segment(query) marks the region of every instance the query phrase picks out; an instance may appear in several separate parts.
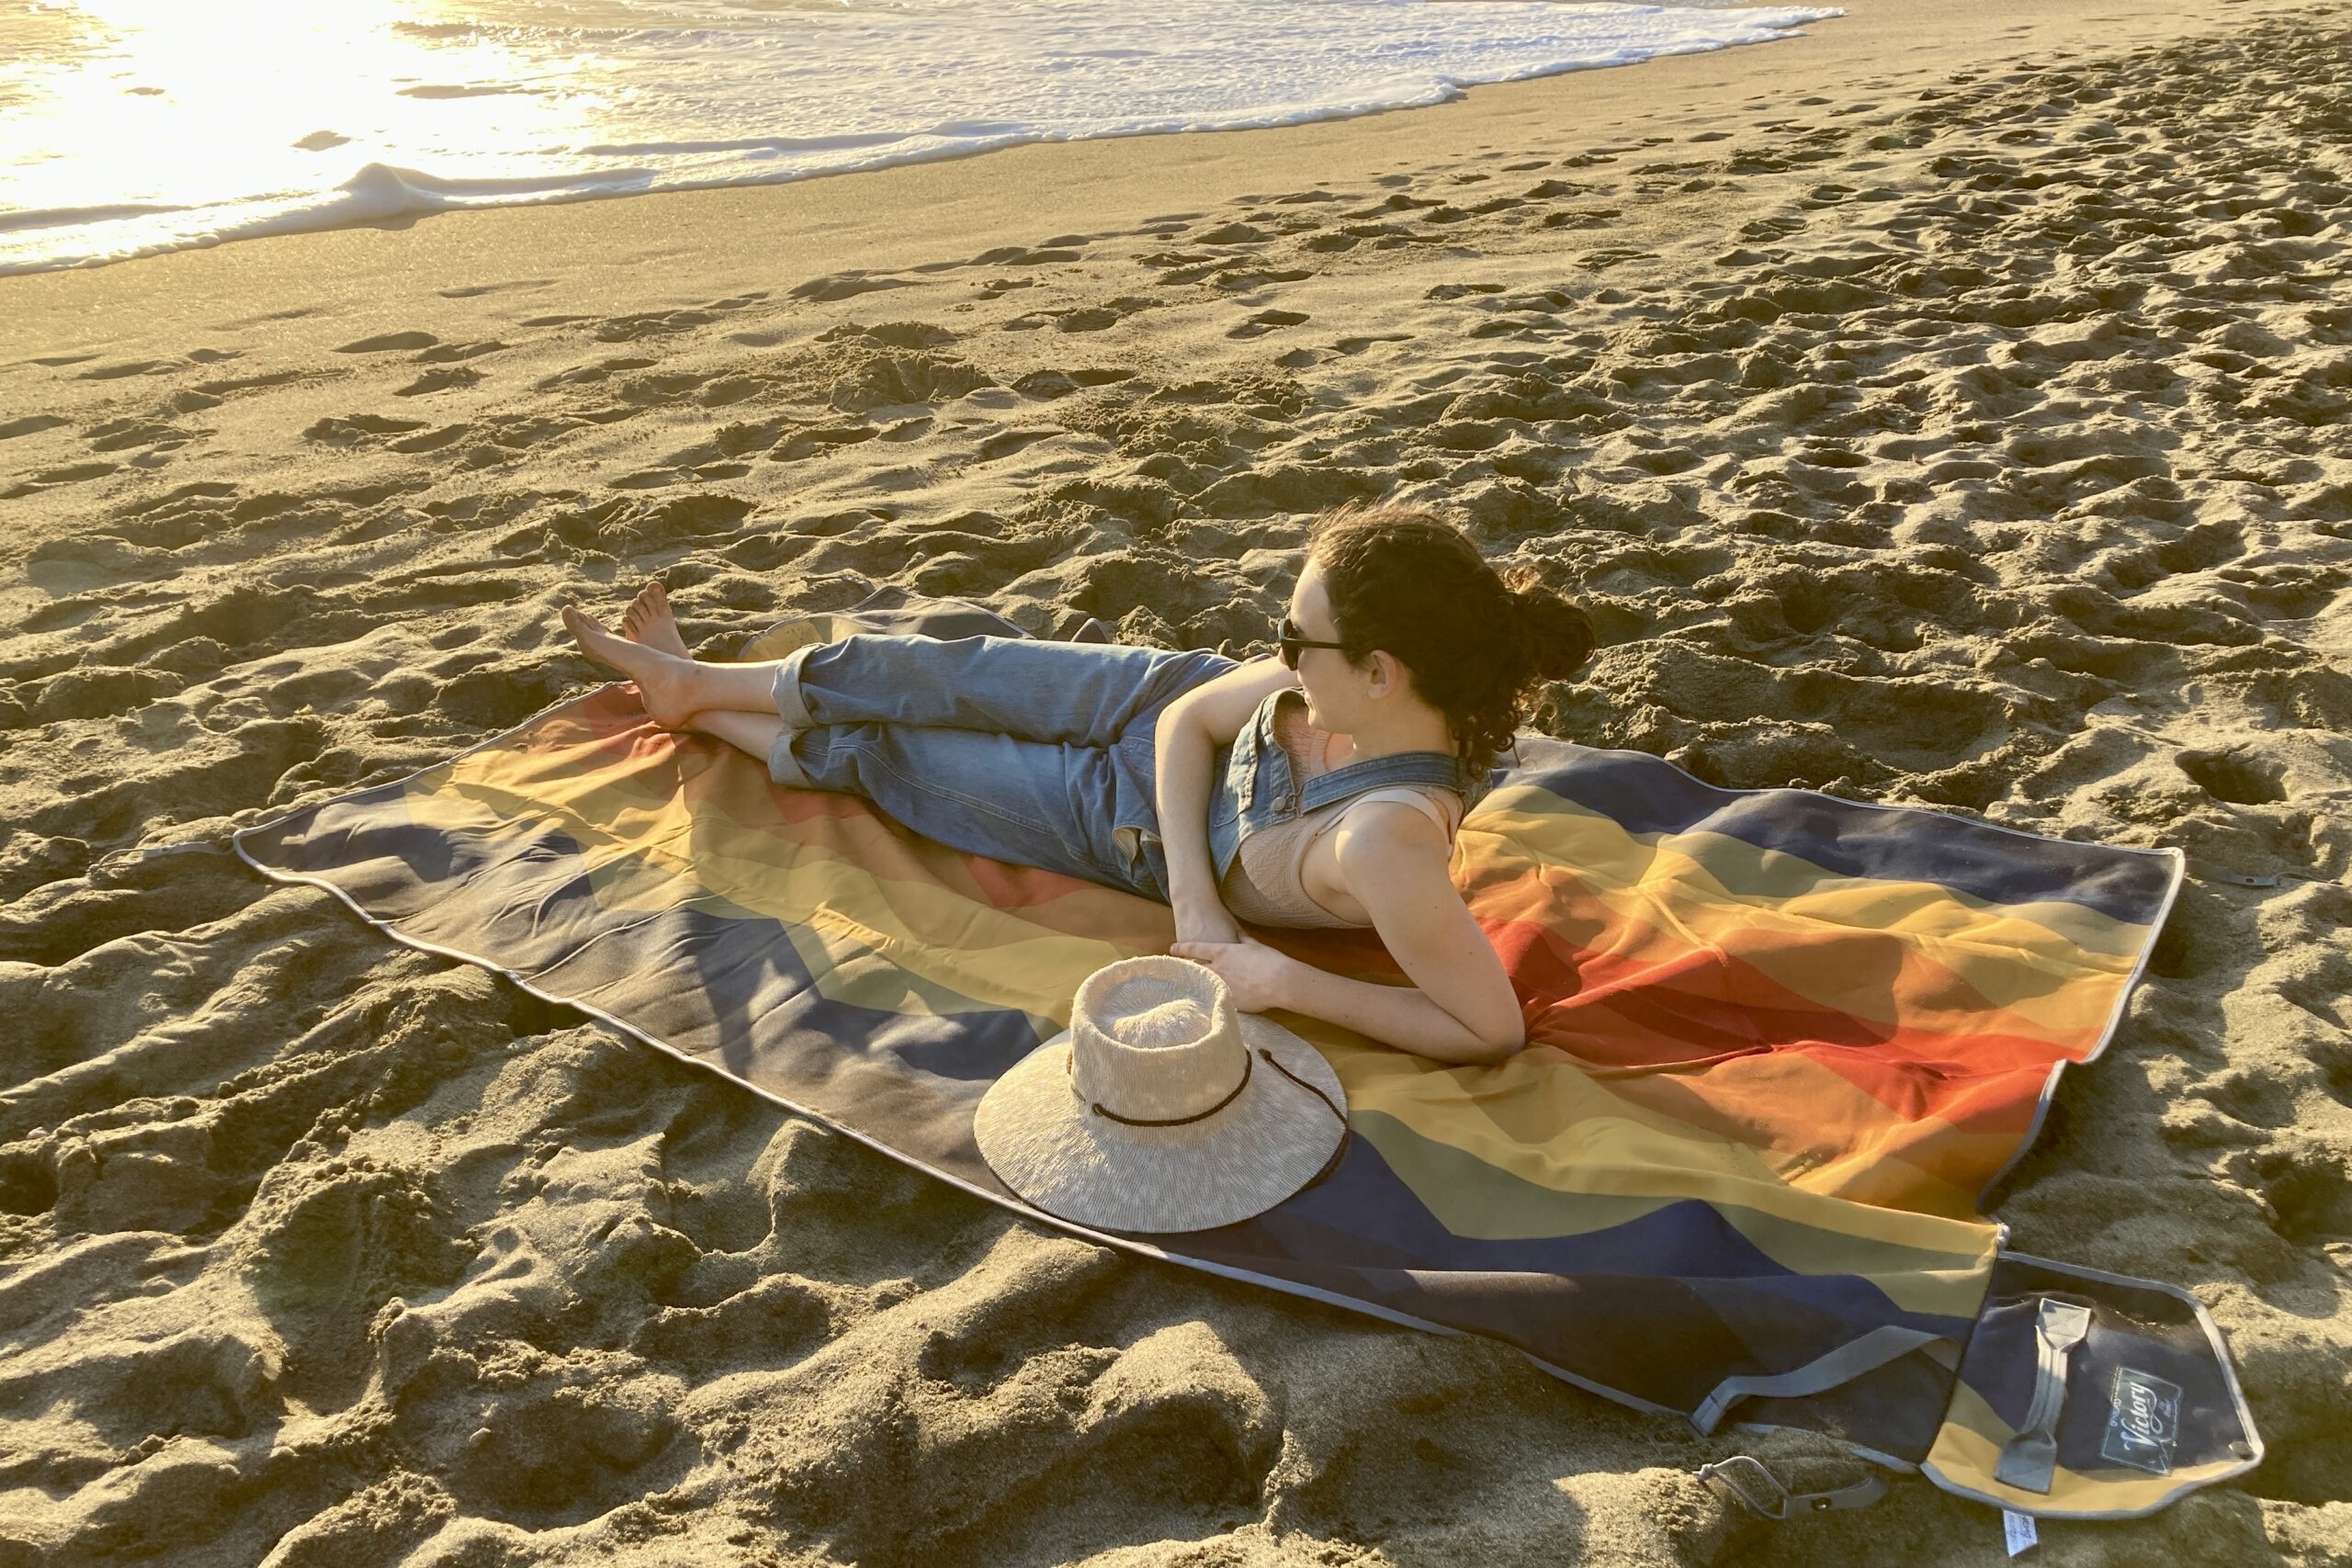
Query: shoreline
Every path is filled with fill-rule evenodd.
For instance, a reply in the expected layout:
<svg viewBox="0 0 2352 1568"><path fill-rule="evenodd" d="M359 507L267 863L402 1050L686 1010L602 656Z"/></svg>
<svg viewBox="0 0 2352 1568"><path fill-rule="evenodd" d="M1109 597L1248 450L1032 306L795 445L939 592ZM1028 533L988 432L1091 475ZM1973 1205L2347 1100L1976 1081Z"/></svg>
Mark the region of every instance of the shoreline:
<svg viewBox="0 0 2352 1568"><path fill-rule="evenodd" d="M470 174L466 153L425 127L364 139L363 162L333 161L345 175L284 166L274 178L293 187L218 200L151 192L144 206L58 200L0 220L0 275L42 272L247 238L405 220L448 208L548 205L597 197L789 184L811 176L960 158L1011 146L1150 134L1153 130L1275 128L1446 101L1469 86L1757 43L1838 13L1834 9L1733 5L1466 9L1424 4L1359 6L1330 13L1261 7L1189 17L1133 16L1118 25L1121 93L1073 116L1052 101L1057 44L1048 11L901 13L888 51L874 55L863 23L840 35L812 14L817 28L686 30L696 55L689 78L663 74L665 50L631 47L647 34L626 30L595 51L596 65L554 93L601 101L592 126L574 125L606 165L514 167L533 135ZM228 107L225 83L211 85L222 101L206 104L204 85L188 84L176 116L186 134L207 140L214 130L315 151L323 132L260 111L211 124ZM906 62L978 52L976 97L949 107L922 101L927 73ZM389 85L360 63L399 47L394 33L349 52L357 71L326 113L368 116ZM1040 53L1046 102L1000 101L1010 61L989 51L1019 36L1014 51ZM85 185L104 175L77 163L70 133L51 145L47 184ZM1259 83L1256 106L1224 102L1227 78L1272 68L1284 79ZM412 68L465 77L469 55L406 61ZM535 52L571 30L526 27L515 43ZM476 98L480 90L401 89L401 96ZM1331 66L1351 56L1373 74L1333 81ZM1114 41L1091 24L1069 39L1074 46ZM277 149L255 144L233 161L266 161ZM638 105L667 105L656 121L639 118ZM11 96L6 62L0 60L0 101ZM780 79L798 85L783 98L773 96ZM239 98L274 97L247 85Z"/></svg>
<svg viewBox="0 0 2352 1568"><path fill-rule="evenodd" d="M1843 17L1810 25L1797 38L1472 88L1452 102L1267 129L1149 134L1012 147L959 157L784 183L435 213L240 241L90 267L0 276L0 373L35 355L107 350L123 335L53 336L57 317L102 312L119 290L157 290L181 330L251 325L241 312L218 324L199 319L263 293L314 316L346 301L340 280L424 289L469 275L487 253L532 277L537 300L565 309L594 302L613 308L773 286L786 273L818 274L1042 240L1077 231L1129 230L1162 214L1227 205L1295 184L1364 184L1404 165L1463 157L1492 146L1577 152L1633 134L1681 141L1749 118L1758 88L1786 94L1787 119L1804 119L1806 96L1851 95L1857 71L1872 71L1871 90L1894 96L1938 77L2057 51L2116 51L2239 15L2228 0L2170 7L2154 0L2041 6L2029 0L1988 0L1959 15L1924 0L1851 0ZM695 276L695 290L653 288L631 271L658 262ZM1015 201L1052 215L1035 221L1003 215ZM333 291L303 277L308 268L336 277ZM1694 117L1664 130L1656 122L1672 112ZM293 347L311 334L275 323ZM460 321L475 314L456 302L438 307Z"/></svg>

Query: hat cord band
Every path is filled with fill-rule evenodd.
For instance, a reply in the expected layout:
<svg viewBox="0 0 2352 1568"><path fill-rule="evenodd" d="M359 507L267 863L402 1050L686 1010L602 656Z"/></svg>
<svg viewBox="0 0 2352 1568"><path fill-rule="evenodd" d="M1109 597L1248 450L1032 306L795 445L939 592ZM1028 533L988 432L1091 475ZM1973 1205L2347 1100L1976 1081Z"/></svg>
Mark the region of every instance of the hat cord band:
<svg viewBox="0 0 2352 1568"><path fill-rule="evenodd" d="M1313 1094L1329 1109L1344 1128L1347 1124L1346 1116L1319 1088L1289 1070L1270 1052L1261 1047L1258 1052L1279 1072Z"/></svg>
<svg viewBox="0 0 2352 1568"><path fill-rule="evenodd" d="M1089 1102L1094 1112L1114 1122L1132 1126L1175 1126L1197 1122L1220 1112L1239 1095L1250 1081L1253 1066L1245 1052L1243 1074L1232 1089L1217 1102L1203 1111L1187 1116L1166 1119L1148 1119L1129 1117L1109 1110L1098 1102ZM1077 1089L1073 1079L1073 1093Z"/></svg>
<svg viewBox="0 0 2352 1568"><path fill-rule="evenodd" d="M1306 1187L1310 1189L1329 1179L1339 1167L1352 1140L1352 1130L1344 1112L1319 1088L1289 1070L1272 1052L1261 1047L1258 1053L1285 1077L1312 1093L1330 1110L1341 1127L1341 1136L1322 1168L1306 1182Z"/></svg>
<svg viewBox="0 0 2352 1568"><path fill-rule="evenodd" d="M1165 1119L1132 1118L1109 1110L1098 1101L1090 1101L1090 1108L1096 1113L1113 1121L1130 1126L1169 1126L1188 1124L1216 1114L1231 1103L1248 1085L1253 1069L1250 1055L1262 1056L1274 1069L1320 1100L1345 1128L1346 1116L1319 1088L1287 1069L1272 1052L1261 1046L1252 1053L1245 1055L1243 1074L1233 1089L1216 1103L1201 1111L1182 1117ZM1066 1071L1074 1066L1074 1057L1066 1059Z"/></svg>

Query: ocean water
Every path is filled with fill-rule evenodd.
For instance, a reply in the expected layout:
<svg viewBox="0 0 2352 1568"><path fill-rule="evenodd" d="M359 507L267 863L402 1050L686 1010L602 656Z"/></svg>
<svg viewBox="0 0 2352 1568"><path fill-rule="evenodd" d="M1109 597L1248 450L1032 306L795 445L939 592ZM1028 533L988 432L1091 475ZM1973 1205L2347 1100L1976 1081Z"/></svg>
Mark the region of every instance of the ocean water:
<svg viewBox="0 0 2352 1568"><path fill-rule="evenodd" d="M1045 141L1271 126L1442 102L1472 85L1771 40L1835 9L1547 4L1545 0L0 0L0 273L86 265L232 239L424 211L787 180Z"/></svg>

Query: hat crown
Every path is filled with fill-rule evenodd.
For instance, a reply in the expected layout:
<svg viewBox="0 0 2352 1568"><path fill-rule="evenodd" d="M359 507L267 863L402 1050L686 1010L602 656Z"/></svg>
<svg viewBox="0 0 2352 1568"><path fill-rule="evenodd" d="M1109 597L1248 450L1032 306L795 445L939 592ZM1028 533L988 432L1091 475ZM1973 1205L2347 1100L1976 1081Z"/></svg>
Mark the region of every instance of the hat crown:
<svg viewBox="0 0 2352 1568"><path fill-rule="evenodd" d="M1249 1060L1238 1014L1224 979L1204 965L1170 955L1147 955L1111 964L1093 973L1077 990L1071 1022L1071 1079L1073 1091L1082 1100L1134 1122L1172 1122L1201 1115L1229 1098L1241 1081Z"/></svg>

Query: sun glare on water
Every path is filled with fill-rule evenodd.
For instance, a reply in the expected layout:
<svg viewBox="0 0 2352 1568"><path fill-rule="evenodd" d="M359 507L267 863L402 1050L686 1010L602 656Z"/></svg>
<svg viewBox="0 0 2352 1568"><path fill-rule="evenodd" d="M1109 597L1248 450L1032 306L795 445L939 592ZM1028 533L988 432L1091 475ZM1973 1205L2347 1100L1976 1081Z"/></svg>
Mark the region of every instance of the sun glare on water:
<svg viewBox="0 0 2352 1568"><path fill-rule="evenodd" d="M1836 12L1785 7L1396 0L0 0L0 273L87 265L244 238L447 209L789 180L976 152L1025 142L1270 126L1444 102L1465 86L1769 40Z"/></svg>
<svg viewBox="0 0 2352 1568"><path fill-rule="evenodd" d="M43 67L23 73L0 108L9 164L0 170L0 204L31 215L126 206L205 203L316 190L324 161L351 172L396 150L410 158L422 147L474 161L480 149L569 142L578 135L585 106L556 72L500 44L493 29L459 22L456 7L412 0L54 0L0 16L0 56L16 24L62 36ZM462 51L448 47L452 30L465 34Z"/></svg>

